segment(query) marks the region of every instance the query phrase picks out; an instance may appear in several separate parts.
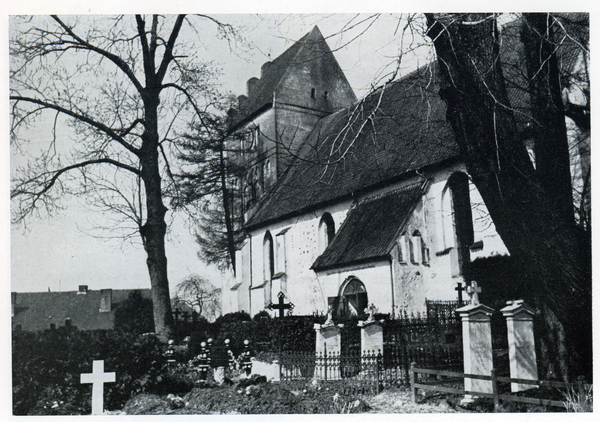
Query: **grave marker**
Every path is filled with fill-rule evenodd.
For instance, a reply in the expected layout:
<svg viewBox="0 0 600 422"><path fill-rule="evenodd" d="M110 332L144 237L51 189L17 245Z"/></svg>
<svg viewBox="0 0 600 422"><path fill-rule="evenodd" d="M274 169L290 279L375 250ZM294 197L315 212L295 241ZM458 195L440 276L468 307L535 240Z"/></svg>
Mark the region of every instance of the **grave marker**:
<svg viewBox="0 0 600 422"><path fill-rule="evenodd" d="M93 360L93 366L92 373L87 373L81 374L80 381L82 384L87 383L92 383L92 415L99 415L103 413L104 383L115 382L116 376L114 372L106 373L104 371L104 360Z"/></svg>
<svg viewBox="0 0 600 422"><path fill-rule="evenodd" d="M457 309L462 321L464 365L464 373L466 374L491 376L493 365L491 330L491 324L490 319L493 309L483 304L471 304ZM488 393L493 393L492 381L486 380L481 380L465 377L464 382L464 387L465 391ZM472 402L474 395L470 394L466 394L462 402L467 403Z"/></svg>
<svg viewBox="0 0 600 422"><path fill-rule="evenodd" d="M275 309L279 310L279 317L282 318L284 317L284 310L287 309L292 310L294 307L293 303L289 302L290 303L284 303L285 294L284 293L280 291L278 294L278 304L275 304L271 303L266 307L272 310Z"/></svg>
<svg viewBox="0 0 600 422"><path fill-rule="evenodd" d="M533 326L533 316L535 312L532 308L525 304L523 300L507 301L507 307L500 309L506 319L509 351L510 373L511 378L519 379L538 380L538 376ZM522 391L538 387L539 386L519 383L511 383L511 391L514 392Z"/></svg>
<svg viewBox="0 0 600 422"><path fill-rule="evenodd" d="M479 299L478 294L482 292L481 288L479 287L477 282L476 281L472 281L470 286L467 287L467 293L469 294L470 298L470 303L473 305L479 305L480 303Z"/></svg>
<svg viewBox="0 0 600 422"><path fill-rule="evenodd" d="M465 290L464 285L462 281L459 281L456 286L455 289L458 293L458 301L461 305L463 301L463 297L462 292Z"/></svg>

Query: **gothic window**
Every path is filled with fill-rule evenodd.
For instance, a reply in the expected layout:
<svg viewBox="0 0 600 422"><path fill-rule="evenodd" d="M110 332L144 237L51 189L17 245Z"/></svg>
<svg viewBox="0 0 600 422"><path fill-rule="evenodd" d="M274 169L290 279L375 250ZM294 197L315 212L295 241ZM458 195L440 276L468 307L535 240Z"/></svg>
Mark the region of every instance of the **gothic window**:
<svg viewBox="0 0 600 422"><path fill-rule="evenodd" d="M285 234L288 230L284 230L276 235L276 273L285 273L286 269L286 259L285 238Z"/></svg>
<svg viewBox="0 0 600 422"><path fill-rule="evenodd" d="M270 281L274 273L274 260L273 239L271 233L267 231L264 238L263 243L263 281Z"/></svg>
<svg viewBox="0 0 600 422"><path fill-rule="evenodd" d="M452 196L450 188L448 184L443 190L441 202L441 223L440 250L442 251L452 247L454 247L454 228L452 204Z"/></svg>
<svg viewBox="0 0 600 422"><path fill-rule="evenodd" d="M473 222L469 189L470 189L468 176L464 173L460 172L455 172L449 178L442 197L442 224L443 250L456 247L458 259L458 267L460 274L464 274L465 267L470 261L470 252L469 248L472 244L474 240Z"/></svg>
<svg viewBox="0 0 600 422"><path fill-rule="evenodd" d="M332 241L335 235L335 224L333 219L330 213L327 212L323 214L318 227L319 241L319 249L322 253Z"/></svg>
<svg viewBox="0 0 600 422"><path fill-rule="evenodd" d="M410 260L412 264L419 264L420 259L420 255L422 251L422 237L419 231L415 230L412 234L409 245Z"/></svg>
<svg viewBox="0 0 600 422"><path fill-rule="evenodd" d="M325 91L324 94L324 99L327 100L328 98L328 91Z"/></svg>
<svg viewBox="0 0 600 422"><path fill-rule="evenodd" d="M314 100L316 92L315 88L311 88L311 98L313 98Z"/></svg>
<svg viewBox="0 0 600 422"><path fill-rule="evenodd" d="M350 276L343 290L341 296L340 310L343 315L347 316L363 315L365 309L368 305L368 297L366 289L363 283L358 278Z"/></svg>
<svg viewBox="0 0 600 422"><path fill-rule="evenodd" d="M259 141L260 128L259 126L255 126L250 129L250 136L248 148L250 150L254 150L258 147Z"/></svg>
<svg viewBox="0 0 600 422"><path fill-rule="evenodd" d="M426 243L422 237L421 238L421 254L422 264L425 265L429 265L430 257L430 253Z"/></svg>
<svg viewBox="0 0 600 422"><path fill-rule="evenodd" d="M398 254L398 261L401 263L406 263L407 259L406 242L406 236L407 235L403 234L398 241L398 248L397 246Z"/></svg>
<svg viewBox="0 0 600 422"><path fill-rule="evenodd" d="M244 188L243 195L243 204L244 212L246 212L249 208L252 202L252 198L251 189L250 185L247 184Z"/></svg>

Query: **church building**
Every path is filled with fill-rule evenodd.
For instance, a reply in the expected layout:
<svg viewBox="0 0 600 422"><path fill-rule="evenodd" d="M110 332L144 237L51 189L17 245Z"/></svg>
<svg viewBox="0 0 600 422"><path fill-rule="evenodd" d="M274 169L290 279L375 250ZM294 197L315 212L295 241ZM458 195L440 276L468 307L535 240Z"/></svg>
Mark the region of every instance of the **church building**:
<svg viewBox="0 0 600 422"><path fill-rule="evenodd" d="M244 235L236 255L236 276L223 290L223 312L246 311L252 316L277 302L279 291L284 293L286 302L292 302L294 315L333 312L338 315L361 315L369 304L374 304L379 313L398 314L426 310L426 300L457 300L457 287L471 281L463 279L469 264L477 258L509 254L497 233L477 190L470 181L446 116L446 106L437 93L435 64L430 64L375 90L359 101L317 26L278 57L262 66L261 77L248 80L247 95L239 96L237 109L230 113L235 131L247 133L238 157L247 164L247 172L235 182L239 188ZM519 98L511 98L511 102L519 107Z"/></svg>

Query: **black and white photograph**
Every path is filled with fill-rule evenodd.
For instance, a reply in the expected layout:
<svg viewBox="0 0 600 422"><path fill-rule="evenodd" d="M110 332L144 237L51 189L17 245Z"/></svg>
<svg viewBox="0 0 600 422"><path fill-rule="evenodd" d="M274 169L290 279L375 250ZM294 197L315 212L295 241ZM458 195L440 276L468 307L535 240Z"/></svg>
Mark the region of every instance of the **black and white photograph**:
<svg viewBox="0 0 600 422"><path fill-rule="evenodd" d="M10 416L97 416L125 418L132 415L260 415L357 414L369 418L398 414L437 414L535 413L543 421L549 414L583 412L583 419L593 415L591 88L590 21L596 15L585 11L480 12L482 5L461 11L406 11L402 4L362 5L334 3L328 8L263 7L226 0L228 8L204 7L202 2L107 9L94 6L11 7L4 21L5 114L4 195L6 290L10 290L10 329L6 329L4 406Z"/></svg>

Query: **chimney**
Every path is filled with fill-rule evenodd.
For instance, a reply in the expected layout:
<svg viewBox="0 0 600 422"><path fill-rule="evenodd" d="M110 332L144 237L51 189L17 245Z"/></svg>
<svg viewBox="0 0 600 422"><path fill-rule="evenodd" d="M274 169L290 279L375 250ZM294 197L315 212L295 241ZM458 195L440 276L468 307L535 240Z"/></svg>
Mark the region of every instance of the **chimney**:
<svg viewBox="0 0 600 422"><path fill-rule="evenodd" d="M107 313L112 311L112 289L101 289L101 296L99 312L102 313Z"/></svg>
<svg viewBox="0 0 600 422"><path fill-rule="evenodd" d="M80 295L80 294L83 295L87 294L88 290L88 286L86 285L79 285L79 289L77 294Z"/></svg>

